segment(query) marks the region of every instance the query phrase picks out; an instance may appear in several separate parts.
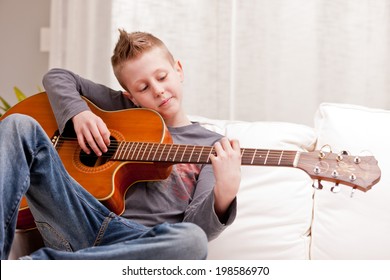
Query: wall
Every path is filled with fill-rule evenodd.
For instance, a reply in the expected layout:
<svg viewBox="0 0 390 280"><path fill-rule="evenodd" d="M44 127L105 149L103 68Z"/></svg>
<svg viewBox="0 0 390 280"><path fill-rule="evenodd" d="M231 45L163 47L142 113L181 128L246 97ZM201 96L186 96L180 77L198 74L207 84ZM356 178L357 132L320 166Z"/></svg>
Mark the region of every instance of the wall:
<svg viewBox="0 0 390 280"><path fill-rule="evenodd" d="M40 52L40 29L43 27L49 27L50 21L50 0L36 0L32 1L20 0L0 0L0 84L0 96L7 100L11 105L16 103L16 98L13 91L13 87L18 86L27 96L38 92L38 87L43 88L41 82L43 74L48 70L49 52Z"/></svg>

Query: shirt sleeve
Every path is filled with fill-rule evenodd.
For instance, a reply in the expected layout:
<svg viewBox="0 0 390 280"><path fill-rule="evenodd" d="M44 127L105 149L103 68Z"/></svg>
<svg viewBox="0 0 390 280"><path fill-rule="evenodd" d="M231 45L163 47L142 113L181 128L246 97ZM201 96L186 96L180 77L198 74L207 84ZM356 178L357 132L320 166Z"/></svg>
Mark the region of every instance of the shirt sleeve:
<svg viewBox="0 0 390 280"><path fill-rule="evenodd" d="M232 224L235 219L237 210L237 204L236 197L233 201L225 214L225 219L221 222L215 212L214 205L214 193L212 189L215 181L213 171L211 165L205 165L200 172L193 199L186 211L184 218L184 222L191 222L196 224L202 228L205 231L209 241L218 237L222 231L226 229L226 227Z"/></svg>
<svg viewBox="0 0 390 280"><path fill-rule="evenodd" d="M131 101L122 94L122 91L115 90L100 84L95 83L76 74L66 69L53 68L43 76L43 85L47 94L54 114L61 134L63 132L67 122L74 116L83 111L90 110L88 105L82 96L88 99L98 107L108 111L117 110L136 107Z"/></svg>

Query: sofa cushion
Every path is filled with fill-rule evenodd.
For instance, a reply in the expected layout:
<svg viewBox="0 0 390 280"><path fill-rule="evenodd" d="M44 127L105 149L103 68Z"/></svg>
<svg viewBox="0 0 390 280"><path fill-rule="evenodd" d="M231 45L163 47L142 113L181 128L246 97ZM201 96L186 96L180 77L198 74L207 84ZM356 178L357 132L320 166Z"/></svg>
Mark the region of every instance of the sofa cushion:
<svg viewBox="0 0 390 280"><path fill-rule="evenodd" d="M242 179L240 189L237 197L238 211L235 222L230 226L216 239L209 243L209 259L305 259L309 258L310 228L312 217L312 196L311 179L302 171L294 168L280 167L242 166ZM316 137L313 129L304 125L276 122L239 122L217 121L197 118L200 122L208 128L224 134L230 138L238 139L242 148L277 149L286 149L304 151L313 149Z"/></svg>
<svg viewBox="0 0 390 280"><path fill-rule="evenodd" d="M376 109L353 105L324 103L320 106L315 119L315 127L318 134L317 149L328 143L334 152L346 150L353 155L372 153L378 161L378 165L383 170L380 182L367 192L355 191L351 199L351 187L341 187L341 191L336 194L329 191L330 184L324 183L324 189L315 193L314 200L314 217L312 229L311 259L390 259L390 172L390 165L389 150L390 136L387 131L390 120L390 111Z"/></svg>

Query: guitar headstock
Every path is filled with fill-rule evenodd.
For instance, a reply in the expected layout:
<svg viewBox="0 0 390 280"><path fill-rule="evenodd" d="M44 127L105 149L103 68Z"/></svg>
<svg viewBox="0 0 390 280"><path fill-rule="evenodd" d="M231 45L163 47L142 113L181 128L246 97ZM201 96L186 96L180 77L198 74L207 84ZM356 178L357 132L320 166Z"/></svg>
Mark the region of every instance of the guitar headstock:
<svg viewBox="0 0 390 280"><path fill-rule="evenodd" d="M352 156L345 153L336 154L331 152L325 152L322 150L317 150L313 152L301 153L296 167L304 170L310 177L319 181L327 181L335 183L335 186L342 184L365 192L369 190L380 180L381 172L376 159L372 156Z"/></svg>

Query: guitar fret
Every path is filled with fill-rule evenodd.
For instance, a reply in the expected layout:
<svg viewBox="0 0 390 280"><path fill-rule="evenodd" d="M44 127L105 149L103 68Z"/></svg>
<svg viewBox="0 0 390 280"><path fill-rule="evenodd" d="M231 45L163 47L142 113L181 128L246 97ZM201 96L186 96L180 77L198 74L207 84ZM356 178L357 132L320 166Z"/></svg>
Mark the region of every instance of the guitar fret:
<svg viewBox="0 0 390 280"><path fill-rule="evenodd" d="M253 164L255 158L256 152L258 150L254 150L253 155L251 160L251 164Z"/></svg>
<svg viewBox="0 0 390 280"><path fill-rule="evenodd" d="M161 145L160 142L157 146L155 151L154 152L154 153L152 161L155 161L156 156L159 149Z"/></svg>
<svg viewBox="0 0 390 280"><path fill-rule="evenodd" d="M126 157L127 147L128 143L124 142L122 142L119 148L120 150L120 152L118 156L119 156L119 159L123 160L127 159Z"/></svg>
<svg viewBox="0 0 390 280"><path fill-rule="evenodd" d="M278 151L270 151L269 154L268 161L269 161L268 165L273 166L277 166L278 164L279 153L281 152Z"/></svg>
<svg viewBox="0 0 390 280"><path fill-rule="evenodd" d="M118 152L121 150L119 149L121 145L121 143L119 143L118 147L115 151L112 157L114 161L115 160L118 160L118 156L117 158L118 155Z"/></svg>
<svg viewBox="0 0 390 280"><path fill-rule="evenodd" d="M258 157L258 153L261 151L257 150L254 150L253 161L252 165L253 164L256 165L260 165L260 160L262 160L262 156L261 153Z"/></svg>
<svg viewBox="0 0 390 280"><path fill-rule="evenodd" d="M189 145L186 147L186 151L183 158L183 162L190 162L192 155L194 147L195 146Z"/></svg>
<svg viewBox="0 0 390 280"><path fill-rule="evenodd" d="M175 145L176 147L176 151L173 157L173 161L176 161L176 157L180 147L179 145Z"/></svg>
<svg viewBox="0 0 390 280"><path fill-rule="evenodd" d="M122 148L121 147L123 144L123 142L120 142L120 143L117 150L116 151L113 157L113 159L118 160L120 159L120 153L122 152Z"/></svg>
<svg viewBox="0 0 390 280"><path fill-rule="evenodd" d="M268 150L264 163L264 165L266 165L266 161L267 162L270 151L271 150Z"/></svg>
<svg viewBox="0 0 390 280"><path fill-rule="evenodd" d="M279 166L280 164L283 156L283 152L285 151L281 151L278 163Z"/></svg>
<svg viewBox="0 0 390 280"><path fill-rule="evenodd" d="M210 150L206 153L205 151L203 154L204 161L203 159L202 162L207 163L211 162L210 161L210 155L212 154L213 148L214 147L204 147L206 152L208 150Z"/></svg>
<svg viewBox="0 0 390 280"><path fill-rule="evenodd" d="M170 153L172 149L172 145L170 145L170 148L168 152L167 151L167 156L165 160L166 161L168 161L170 154Z"/></svg>
<svg viewBox="0 0 390 280"><path fill-rule="evenodd" d="M184 152L183 150L182 156L180 162L183 162L183 159L188 146L189 145L185 145Z"/></svg>
<svg viewBox="0 0 390 280"><path fill-rule="evenodd" d="M126 156L126 152L128 151L128 147L129 143L124 143L122 150L122 154L121 152L120 157L122 160L127 159L128 159Z"/></svg>
<svg viewBox="0 0 390 280"><path fill-rule="evenodd" d="M153 148L154 150L152 152L153 156L152 161L155 161L155 159L158 153L158 151L160 147L160 143L159 143L154 147Z"/></svg>
<svg viewBox="0 0 390 280"><path fill-rule="evenodd" d="M147 161L148 159L149 161L150 155L154 147L154 143L152 143L152 147L151 147L147 157Z"/></svg>
<svg viewBox="0 0 390 280"><path fill-rule="evenodd" d="M139 143L140 142L136 142L135 144L134 150L133 147L134 145L132 145L131 150L133 150L132 154L130 158L133 159L134 159L134 154L136 153Z"/></svg>
<svg viewBox="0 0 390 280"><path fill-rule="evenodd" d="M202 145L200 152L199 151L199 156L197 162L199 163L201 157L203 152L204 147Z"/></svg>
<svg viewBox="0 0 390 280"><path fill-rule="evenodd" d="M192 159L192 156L195 149L195 146L193 146L193 148L189 157L189 161L193 160Z"/></svg>
<svg viewBox="0 0 390 280"><path fill-rule="evenodd" d="M193 152L191 158L191 162L197 162L196 158L200 157L198 156L199 154L199 147L195 146L194 147Z"/></svg>
<svg viewBox="0 0 390 280"><path fill-rule="evenodd" d="M126 142L122 142L121 144L121 148L120 146L121 150L119 156L121 160L125 160L128 159L126 156L127 151L128 153L128 148L126 147L130 144Z"/></svg>
<svg viewBox="0 0 390 280"><path fill-rule="evenodd" d="M123 147L124 143L120 142L118 142L119 144L117 149L116 150L113 158L116 160L121 160L121 154L123 151Z"/></svg>
<svg viewBox="0 0 390 280"><path fill-rule="evenodd" d="M159 160L157 161L161 161L162 156L166 146L164 143L163 146L162 144L163 148L160 154ZM161 145L160 145L160 146L161 146Z"/></svg>
<svg viewBox="0 0 390 280"><path fill-rule="evenodd" d="M141 159L142 160L144 160L144 156L146 152L149 148L150 143L145 143L145 147L142 154Z"/></svg>
<svg viewBox="0 0 390 280"><path fill-rule="evenodd" d="M134 142L130 143L132 142L129 142L125 144L125 146L124 144L125 148L123 152L123 157L126 159L131 159L130 156L130 154L134 144Z"/></svg>
<svg viewBox="0 0 390 280"><path fill-rule="evenodd" d="M140 152L141 152L143 147L145 143L141 143L141 147L137 149L138 151L137 156L134 158L137 160L141 160L139 158Z"/></svg>
<svg viewBox="0 0 390 280"><path fill-rule="evenodd" d="M145 143L145 145L141 156L141 160L145 161L144 160L146 159L146 154L147 156L149 149L150 151L150 145L151 147L152 143Z"/></svg>
<svg viewBox="0 0 390 280"><path fill-rule="evenodd" d="M210 157L212 154L214 150L214 148L212 147L210 147L210 151L207 157L207 158L206 162L210 162Z"/></svg>
<svg viewBox="0 0 390 280"><path fill-rule="evenodd" d="M252 157L251 158L253 157L252 153L250 153L250 149L248 152L247 149L241 149L241 152L242 164L246 164L244 163L248 162L248 157Z"/></svg>

